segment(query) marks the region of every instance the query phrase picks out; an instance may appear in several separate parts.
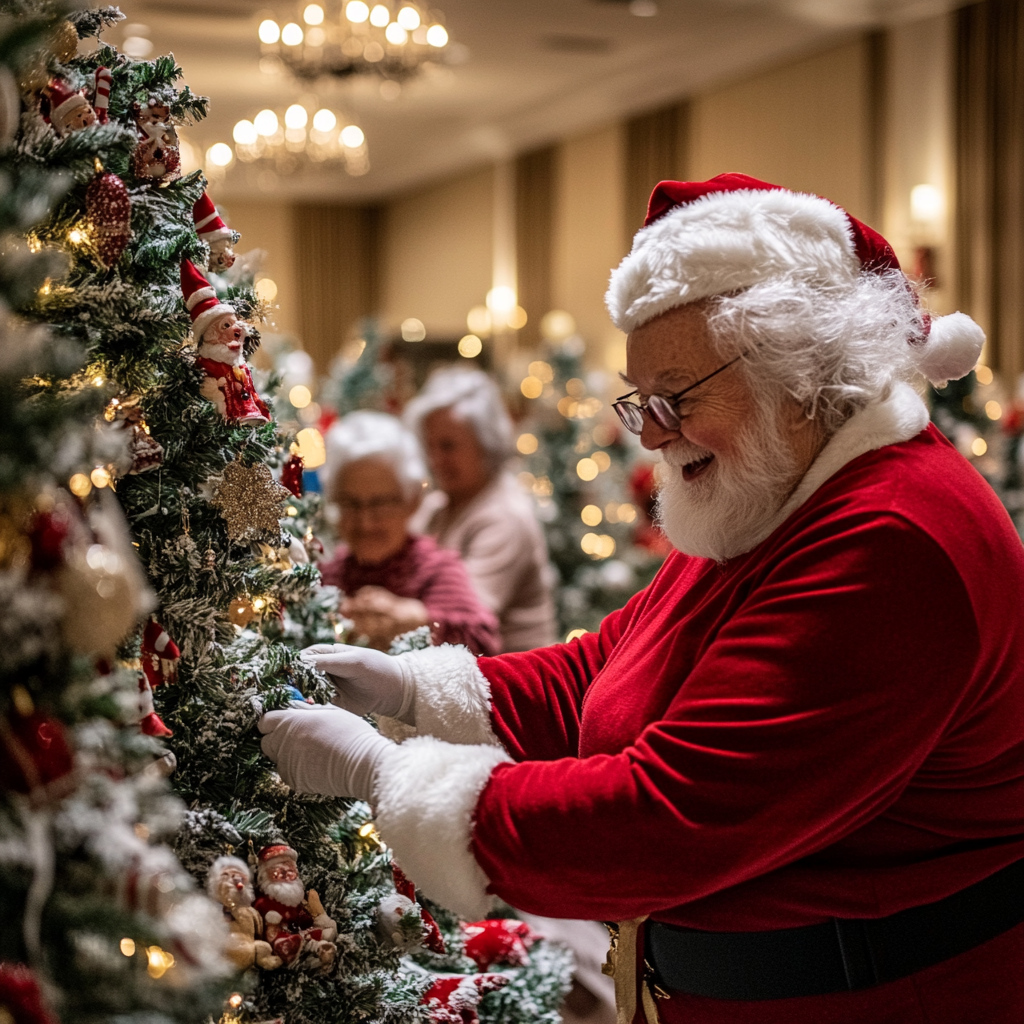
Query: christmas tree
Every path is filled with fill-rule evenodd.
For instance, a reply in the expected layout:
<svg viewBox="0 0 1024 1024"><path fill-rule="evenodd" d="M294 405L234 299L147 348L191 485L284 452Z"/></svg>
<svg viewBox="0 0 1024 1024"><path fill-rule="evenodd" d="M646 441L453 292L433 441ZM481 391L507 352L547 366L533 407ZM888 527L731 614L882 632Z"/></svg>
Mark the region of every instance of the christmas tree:
<svg viewBox="0 0 1024 1024"><path fill-rule="evenodd" d="M237 235L219 218L201 172L180 176L175 126L204 117L208 103L177 84L181 73L170 56L138 62L101 43L92 53L76 45L52 54L26 86L25 113L13 153L18 172L62 175L69 189L27 239L31 249L63 258L64 266L18 304L24 316L53 325L54 337L83 351L83 366L35 373L33 400L58 395L72 405L102 404L102 420L125 442L118 458L90 452L93 463L78 485L82 499L120 503L156 600L148 623L120 649L120 664L139 670L139 743L162 744L159 763L188 807L174 850L195 879L205 883L231 936L219 941L239 975L222 1019L248 1021L285 1018L290 1022L449 1020L471 1021L471 1008L491 989L479 1011L495 1020L520 1020L497 989L530 990L533 1019L553 1019L568 968L567 956L540 943L524 964L511 961L512 981L477 971L466 980L461 925L451 922L446 953L435 940L436 927L409 887L398 907L389 854L377 837L365 803L293 794L263 756L256 724L263 713L296 700L324 703L334 694L330 683L298 657L299 647L344 635L335 613L337 594L319 586L315 565L317 498L302 493L302 465L256 386L246 361L256 349L263 311L250 282L229 274ZM107 8L59 25L85 37L121 15Z"/></svg>
<svg viewBox="0 0 1024 1024"><path fill-rule="evenodd" d="M598 629L602 619L650 581L660 565L664 553L635 544L638 527L645 523L646 510L638 507L631 489L630 471L637 454L597 393L603 392L603 374L588 383L582 360L586 345L575 332L561 338L548 339L543 358L531 362L519 389L529 403L517 446L526 464L519 481L535 495L540 517L544 523L549 552L559 578L556 600L563 637ZM569 316L560 312L544 318L555 328Z"/></svg>
<svg viewBox="0 0 1024 1024"><path fill-rule="evenodd" d="M73 185L78 154L33 160L11 142L18 126L18 85L28 90L77 49L78 27L91 27L87 15L68 21L37 8L4 20L0 35L0 230L8 241L0 258L0 637L0 905L8 925L0 939L0 1020L39 1024L53 1020L183 1022L217 1011L232 988L229 967L220 954L225 937L219 909L201 894L166 844L176 831L183 807L168 789L163 751L137 728L138 672L112 664L116 645L153 600L131 545L126 524L108 488L105 466L126 456L122 430L96 431L96 419L104 404L101 388L63 386L66 380L85 380L86 350L69 334L27 325L11 312L46 299L68 265L58 247L16 244L13 238L35 226Z"/></svg>

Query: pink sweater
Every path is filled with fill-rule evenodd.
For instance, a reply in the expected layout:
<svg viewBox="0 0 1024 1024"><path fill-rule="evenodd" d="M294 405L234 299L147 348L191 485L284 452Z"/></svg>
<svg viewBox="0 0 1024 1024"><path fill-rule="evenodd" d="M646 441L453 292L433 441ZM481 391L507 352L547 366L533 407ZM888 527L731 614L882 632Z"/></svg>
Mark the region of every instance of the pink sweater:
<svg viewBox="0 0 1024 1024"><path fill-rule="evenodd" d="M433 643L465 644L474 654L493 655L502 650L497 618L482 604L457 553L439 547L431 537L409 537L401 550L386 561L373 565L362 565L343 547L339 547L334 557L320 566L324 584L338 586L346 595L353 595L364 586L380 586L403 598L413 598L422 601L430 616Z"/></svg>

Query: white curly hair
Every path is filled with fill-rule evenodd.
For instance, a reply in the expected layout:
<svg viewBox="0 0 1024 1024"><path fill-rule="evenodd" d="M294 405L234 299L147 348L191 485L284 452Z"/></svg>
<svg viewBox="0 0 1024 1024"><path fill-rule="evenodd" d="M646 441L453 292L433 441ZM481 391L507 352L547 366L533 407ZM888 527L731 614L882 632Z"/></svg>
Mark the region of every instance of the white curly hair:
<svg viewBox="0 0 1024 1024"><path fill-rule="evenodd" d="M395 416L377 411L355 411L336 421L328 430L325 438L326 450L326 461L319 471L322 489L328 495L345 465L370 457L380 458L393 468L407 499L411 499L421 494L427 482L427 472L421 448L416 436Z"/></svg>
<svg viewBox="0 0 1024 1024"><path fill-rule="evenodd" d="M433 412L443 409L451 409L455 418L470 425L487 458L496 471L514 454L514 430L497 384L483 371L475 368L454 366L440 368L432 373L418 396L407 404L404 414L404 422L422 439L423 420Z"/></svg>

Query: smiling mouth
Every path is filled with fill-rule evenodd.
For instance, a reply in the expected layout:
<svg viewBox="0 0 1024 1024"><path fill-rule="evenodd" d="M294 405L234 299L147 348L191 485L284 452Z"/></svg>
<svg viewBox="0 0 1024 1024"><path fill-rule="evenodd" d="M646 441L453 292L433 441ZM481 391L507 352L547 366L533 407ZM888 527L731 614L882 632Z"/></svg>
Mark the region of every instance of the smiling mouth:
<svg viewBox="0 0 1024 1024"><path fill-rule="evenodd" d="M709 455L701 459L686 464L682 467L681 471L684 481L690 482L704 473L714 460L714 455Z"/></svg>

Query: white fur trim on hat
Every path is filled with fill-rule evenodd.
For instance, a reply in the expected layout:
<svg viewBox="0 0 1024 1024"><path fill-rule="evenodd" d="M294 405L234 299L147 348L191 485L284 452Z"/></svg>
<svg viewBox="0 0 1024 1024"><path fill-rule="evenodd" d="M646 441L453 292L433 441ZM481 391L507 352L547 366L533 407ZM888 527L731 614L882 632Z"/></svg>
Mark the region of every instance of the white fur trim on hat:
<svg viewBox="0 0 1024 1024"><path fill-rule="evenodd" d="M959 311L948 315L932 318L928 335L923 343L912 346L915 364L918 370L931 382L937 386L944 386L946 382L964 377L977 365L985 340L984 330L972 319Z"/></svg>
<svg viewBox="0 0 1024 1024"><path fill-rule="evenodd" d="M415 683L414 720L417 734L433 736L451 743L459 744L499 746L491 725L491 693L489 683L477 666L475 657L465 646L445 644L401 654L397 656L411 672Z"/></svg>
<svg viewBox="0 0 1024 1024"><path fill-rule="evenodd" d="M206 232L200 231L197 234L199 239L209 244L218 241L231 238L233 234L233 230L229 227L223 226Z"/></svg>
<svg viewBox="0 0 1024 1024"><path fill-rule="evenodd" d="M674 209L636 233L631 252L612 273L605 302L615 326L626 333L672 308L711 296L733 292L778 275L796 273L809 280L823 283L852 281L861 271L846 213L841 208L817 196L778 189L712 193Z"/></svg>
<svg viewBox="0 0 1024 1024"><path fill-rule="evenodd" d="M50 115L51 121L62 121L74 110L82 106L88 106L88 100L79 92L75 92L54 109L52 110Z"/></svg>
<svg viewBox="0 0 1024 1024"><path fill-rule="evenodd" d="M396 862L427 896L471 921L480 919L490 910L494 899L487 893L488 879L472 853L470 845L474 813L479 796L496 765L512 759L500 748L487 745L471 746L447 743L430 736L421 736L387 749L380 759L376 779L376 823L383 840L393 849Z"/></svg>
<svg viewBox="0 0 1024 1024"><path fill-rule="evenodd" d="M238 315L232 306L223 303L219 303L202 312L194 319L192 327L193 337L197 344L201 342L203 335L208 327L219 317L227 313Z"/></svg>
<svg viewBox="0 0 1024 1024"><path fill-rule="evenodd" d="M197 288L186 300L186 308L189 312L198 304L205 300L216 296L215 289L209 284L204 287Z"/></svg>

